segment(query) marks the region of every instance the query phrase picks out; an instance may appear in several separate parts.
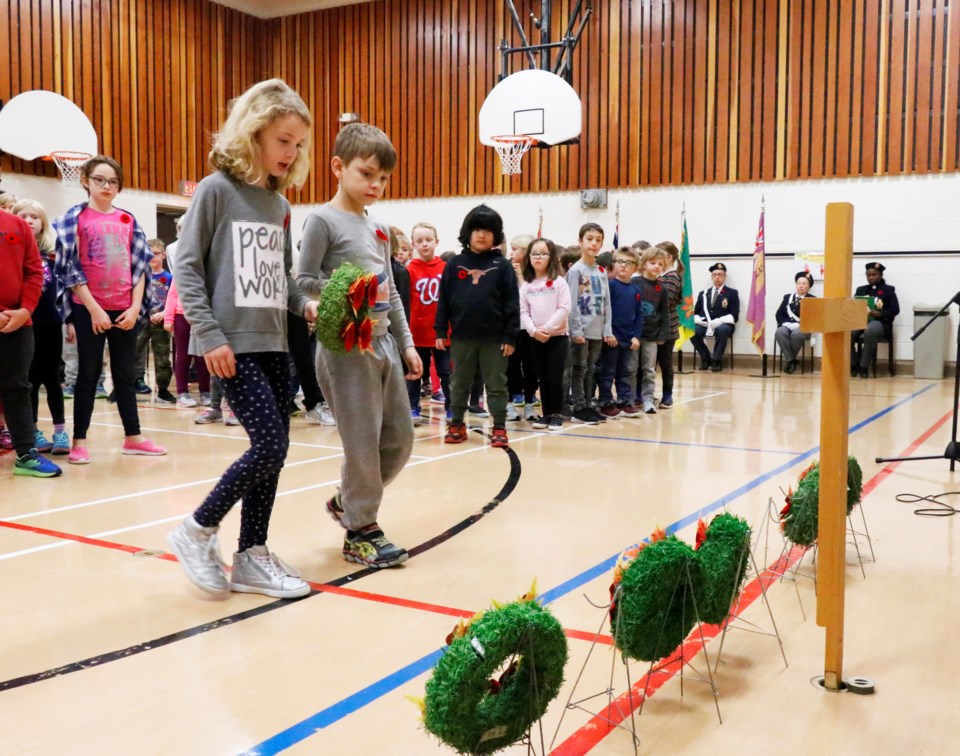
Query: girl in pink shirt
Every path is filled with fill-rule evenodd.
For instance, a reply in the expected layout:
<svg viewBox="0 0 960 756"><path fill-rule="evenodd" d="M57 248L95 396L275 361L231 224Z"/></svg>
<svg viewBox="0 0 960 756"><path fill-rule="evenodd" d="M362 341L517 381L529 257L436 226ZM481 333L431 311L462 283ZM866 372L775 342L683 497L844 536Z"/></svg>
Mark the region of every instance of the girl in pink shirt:
<svg viewBox="0 0 960 756"><path fill-rule="evenodd" d="M559 431L564 426L561 417L563 394L563 374L569 344L568 319L571 307L571 298L554 243L548 239L538 238L529 244L522 271L524 282L520 288L520 311L521 327L530 335L533 358L539 381L543 414L532 419L532 428Z"/></svg>

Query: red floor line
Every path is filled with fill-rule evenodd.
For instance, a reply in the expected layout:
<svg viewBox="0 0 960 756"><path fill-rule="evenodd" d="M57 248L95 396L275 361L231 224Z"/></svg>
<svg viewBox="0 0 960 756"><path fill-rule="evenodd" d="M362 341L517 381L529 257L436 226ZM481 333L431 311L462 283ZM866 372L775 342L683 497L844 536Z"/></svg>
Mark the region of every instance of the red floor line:
<svg viewBox="0 0 960 756"><path fill-rule="evenodd" d="M680 659L691 659L704 647L698 634L696 638L691 638L653 673L645 675L632 686L631 691L625 692L550 752L550 756L581 756L593 748L638 708L643 699L645 688L647 699L680 671ZM805 550L795 546L788 555L778 560L744 588L736 610L728 619L727 624L740 615L761 596L760 581L764 581L765 588L782 575L784 571L798 560ZM947 421L952 415L952 410L938 420L908 446L899 456L909 456ZM890 462L864 485L863 497L870 493L893 472L900 462ZM715 625L703 625L703 642L713 638L720 633L723 627Z"/></svg>
<svg viewBox="0 0 960 756"><path fill-rule="evenodd" d="M471 618L477 612L433 604L419 601L308 581L312 588L318 591L390 605L462 618ZM28 525L0 520L0 526L41 535L134 554L144 550L140 547L134 546ZM608 636L569 629L564 632L571 638L609 644L613 640ZM178 561L173 554L166 553L155 557L172 562Z"/></svg>

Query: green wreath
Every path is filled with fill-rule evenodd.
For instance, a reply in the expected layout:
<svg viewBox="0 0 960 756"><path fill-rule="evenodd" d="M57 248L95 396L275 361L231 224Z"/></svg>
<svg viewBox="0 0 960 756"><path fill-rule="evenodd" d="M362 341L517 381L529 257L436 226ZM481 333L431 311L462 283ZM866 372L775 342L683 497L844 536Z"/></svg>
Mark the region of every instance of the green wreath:
<svg viewBox="0 0 960 756"><path fill-rule="evenodd" d="M341 266L333 273L322 291L318 304L318 314L315 330L318 339L323 346L333 352L343 353L352 351L356 344L361 352L369 348L372 337L373 321L369 315L375 305L378 287L377 276L349 263Z"/></svg>
<svg viewBox="0 0 960 756"><path fill-rule="evenodd" d="M704 623L719 624L725 620L729 612L733 597L739 593L746 575L751 529L744 519L728 513L724 513L715 517L708 528L703 529L703 538L698 537L697 555L702 571L701 591L696 594L699 617Z"/></svg>
<svg viewBox="0 0 960 756"><path fill-rule="evenodd" d="M781 528L785 536L795 544L806 547L812 546L818 539L819 496L819 462L815 462L801 473L795 491L791 489L786 496L786 505L780 513ZM849 456L848 461L847 512L848 516L861 499L863 487L861 467L855 457Z"/></svg>
<svg viewBox="0 0 960 756"><path fill-rule="evenodd" d="M448 640L449 644L426 686L426 695L422 705L425 728L460 754L487 754L506 748L523 737L534 722L541 718L559 691L568 654L566 637L560 623L528 594L523 599L479 615L468 626L460 625ZM509 660L509 664L496 680L491 677Z"/></svg>
<svg viewBox="0 0 960 756"><path fill-rule="evenodd" d="M693 597L702 593L702 577L700 563L693 549L674 535L659 538L643 547L622 572L622 578L618 587L615 582L611 611L612 634L616 645L625 657L652 662L665 657L680 645L697 621Z"/></svg>

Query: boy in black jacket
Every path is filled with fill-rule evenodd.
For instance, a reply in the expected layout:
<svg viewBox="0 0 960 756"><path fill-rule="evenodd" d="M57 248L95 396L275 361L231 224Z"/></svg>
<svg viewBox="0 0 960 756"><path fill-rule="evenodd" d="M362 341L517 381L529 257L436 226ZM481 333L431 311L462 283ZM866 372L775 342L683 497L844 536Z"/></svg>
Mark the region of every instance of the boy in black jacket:
<svg viewBox="0 0 960 756"><path fill-rule="evenodd" d="M499 214L484 204L468 212L458 236L464 250L447 263L441 278L435 327L436 349L443 350L449 329L451 357L454 367L451 379L451 419L443 442L453 444L464 442L467 431L463 420L475 374L479 370L486 388L489 408L493 416L491 446L506 448L509 444L505 428L507 399L506 370L509 355L513 353L520 325L518 284L513 266L493 248L503 243L503 222Z"/></svg>

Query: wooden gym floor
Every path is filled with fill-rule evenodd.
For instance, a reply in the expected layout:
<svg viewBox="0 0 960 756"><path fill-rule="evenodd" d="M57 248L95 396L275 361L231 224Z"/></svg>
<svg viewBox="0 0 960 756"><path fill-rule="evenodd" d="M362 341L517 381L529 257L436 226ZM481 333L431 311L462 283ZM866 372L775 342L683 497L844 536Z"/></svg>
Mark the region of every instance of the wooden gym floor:
<svg viewBox="0 0 960 756"><path fill-rule="evenodd" d="M625 669L612 661L604 610L614 556L662 525L692 543L699 511L708 517L725 506L755 525L755 556L762 567L778 560L783 546L777 527L763 528L770 498L778 511L784 491L817 453L820 374L759 380L744 372L679 375L674 410L549 435L520 424L511 430L512 454L488 447L478 433L460 447L443 446L438 421L421 427L409 467L389 489L380 520L393 540L415 551L404 567L372 573L340 559L340 531L322 510L339 479L338 431L293 420L291 448L273 518L270 546L314 583L318 592L296 603L237 593L225 601L210 600L191 587L164 549L166 531L192 510L245 444L243 428L193 425L194 412L141 404L144 432L170 450L166 458L121 457L122 432L114 406L98 401L90 438L93 463L52 480L13 478L9 454L0 461L0 581L4 595L0 640L0 754L14 754L450 753L420 727L417 708L404 696L420 696L448 632L459 618L526 592L534 576L544 600L568 631L570 656L564 688L542 722L548 753L632 754L630 735L595 718L604 696L564 712L566 699L585 700L612 685L617 696L625 691ZM708 687L690 676L662 675L636 723L641 753L714 754L928 754L953 753L960 731L955 711L960 658L950 650L960 616L959 518L920 518L896 494L939 494L959 488L945 461L874 464L874 456L943 452L949 436L952 382L901 378L852 381L850 447L864 468L866 514L876 556L862 565L849 547L844 674L876 680L876 695L831 694L815 689L809 680L823 672L823 631L816 626L811 555L804 558L794 580L772 583L767 593L789 666L772 636L738 630L728 633L716 677L721 724ZM743 618L770 629L768 609L759 598L742 609ZM236 539L239 509L225 520L222 541L227 562ZM629 668L634 683L647 671L637 663ZM719 637L705 647L715 663ZM600 642L584 668L597 628ZM702 653L693 664L705 673Z"/></svg>

